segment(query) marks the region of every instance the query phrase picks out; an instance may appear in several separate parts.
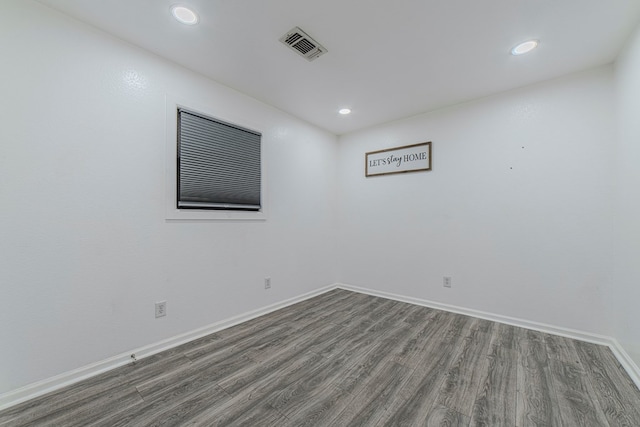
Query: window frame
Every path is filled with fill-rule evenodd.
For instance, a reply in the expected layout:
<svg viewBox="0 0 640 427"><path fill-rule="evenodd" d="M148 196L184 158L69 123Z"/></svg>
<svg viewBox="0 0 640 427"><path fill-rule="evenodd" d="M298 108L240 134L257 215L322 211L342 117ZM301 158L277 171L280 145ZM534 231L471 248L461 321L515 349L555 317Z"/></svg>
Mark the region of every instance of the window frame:
<svg viewBox="0 0 640 427"><path fill-rule="evenodd" d="M227 220L236 221L263 221L267 219L267 212L265 152L265 140L264 133L259 127L243 118L233 117L229 114L221 113L216 108L196 104L187 100L182 100L166 95L166 148L165 152L166 162L166 169L165 220L221 221ZM260 144L261 170L261 209L256 211L228 210L204 209L178 209L177 205L178 151L178 112L180 108L227 123L235 124L248 130L262 134L262 139Z"/></svg>

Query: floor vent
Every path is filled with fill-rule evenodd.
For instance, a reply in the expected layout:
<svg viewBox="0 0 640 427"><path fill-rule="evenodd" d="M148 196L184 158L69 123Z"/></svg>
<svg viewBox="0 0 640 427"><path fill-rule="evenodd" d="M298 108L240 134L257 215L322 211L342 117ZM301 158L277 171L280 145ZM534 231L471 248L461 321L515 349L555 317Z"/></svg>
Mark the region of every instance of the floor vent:
<svg viewBox="0 0 640 427"><path fill-rule="evenodd" d="M327 51L324 47L314 40L307 34L298 27L292 29L279 39L280 41L305 58L309 61L313 61L320 56L326 53Z"/></svg>

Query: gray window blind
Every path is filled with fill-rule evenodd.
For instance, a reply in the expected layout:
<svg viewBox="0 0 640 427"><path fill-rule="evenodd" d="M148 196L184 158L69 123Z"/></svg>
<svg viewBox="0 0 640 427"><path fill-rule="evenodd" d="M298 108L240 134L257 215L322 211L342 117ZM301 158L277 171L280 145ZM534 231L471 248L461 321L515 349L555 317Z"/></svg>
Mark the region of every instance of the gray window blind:
<svg viewBox="0 0 640 427"><path fill-rule="evenodd" d="M182 109L178 109L178 175L177 208L182 209L217 209L240 210L259 210L261 206L261 134L256 132Z"/></svg>

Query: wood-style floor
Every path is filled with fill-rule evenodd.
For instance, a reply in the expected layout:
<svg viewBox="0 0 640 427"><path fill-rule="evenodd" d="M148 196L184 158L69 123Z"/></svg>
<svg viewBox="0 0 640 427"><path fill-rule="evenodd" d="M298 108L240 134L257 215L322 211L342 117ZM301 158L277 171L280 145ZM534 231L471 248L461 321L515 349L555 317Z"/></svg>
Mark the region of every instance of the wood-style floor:
<svg viewBox="0 0 640 427"><path fill-rule="evenodd" d="M335 290L219 332L0 412L0 426L154 426L158 425L233 426L413 426L640 426L640 393L607 347L404 303L341 290Z"/></svg>

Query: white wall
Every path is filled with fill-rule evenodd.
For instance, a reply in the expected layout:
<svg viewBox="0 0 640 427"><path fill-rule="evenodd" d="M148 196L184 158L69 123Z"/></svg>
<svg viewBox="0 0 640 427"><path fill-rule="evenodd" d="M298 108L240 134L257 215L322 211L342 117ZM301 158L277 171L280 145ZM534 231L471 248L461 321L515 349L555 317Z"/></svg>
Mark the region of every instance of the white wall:
<svg viewBox="0 0 640 427"><path fill-rule="evenodd" d="M594 333L609 334L612 251L612 163L615 136L612 67L605 67L340 137L339 170L341 221L340 230L340 281L348 284ZM364 178L364 152L422 142L433 141L433 171ZM453 288L442 287L443 276L452 276Z"/></svg>
<svg viewBox="0 0 640 427"><path fill-rule="evenodd" d="M10 0L0 2L0 94L0 315L0 394L40 380L336 282L332 238L336 220L334 212L336 137L241 94L30 1ZM256 124L263 131L269 209L267 222L165 222L165 93ZM168 300L168 317L154 320L154 301ZM272 290L263 290L263 277L272 277Z"/></svg>
<svg viewBox="0 0 640 427"><path fill-rule="evenodd" d="M614 335L640 367L640 165L640 26L634 35L630 38L625 49L616 62L616 101L618 125L618 141L615 166L616 178L614 276L613 288L615 329Z"/></svg>

